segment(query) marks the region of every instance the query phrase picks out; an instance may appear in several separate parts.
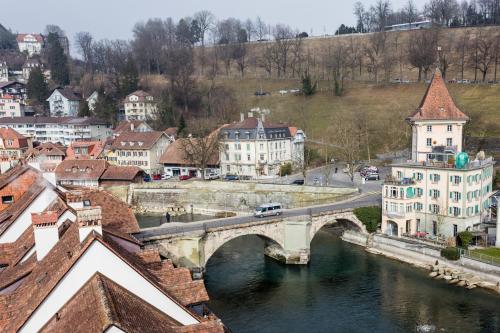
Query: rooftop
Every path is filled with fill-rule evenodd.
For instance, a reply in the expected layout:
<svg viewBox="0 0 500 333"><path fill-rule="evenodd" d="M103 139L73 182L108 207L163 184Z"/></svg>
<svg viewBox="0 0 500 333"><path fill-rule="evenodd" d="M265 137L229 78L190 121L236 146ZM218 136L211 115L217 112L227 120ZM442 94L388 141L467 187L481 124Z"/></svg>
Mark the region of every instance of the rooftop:
<svg viewBox="0 0 500 333"><path fill-rule="evenodd" d="M141 150L146 149L151 149L154 145L161 137L165 135L164 132L157 131L143 132L130 132L123 132L116 138L114 140L111 147L113 149Z"/></svg>

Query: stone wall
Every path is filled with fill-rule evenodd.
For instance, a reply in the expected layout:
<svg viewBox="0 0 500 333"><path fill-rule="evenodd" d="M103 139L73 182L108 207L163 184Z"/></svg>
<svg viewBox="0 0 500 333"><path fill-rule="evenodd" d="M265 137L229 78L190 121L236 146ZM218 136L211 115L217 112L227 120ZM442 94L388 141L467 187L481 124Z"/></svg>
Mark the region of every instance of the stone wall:
<svg viewBox="0 0 500 333"><path fill-rule="evenodd" d="M285 208L293 208L307 206L314 204L328 203L343 199L358 193L357 188L342 188L265 184L245 182L236 182L214 181L207 182L199 181L169 182L137 184L131 184L129 194L129 202L138 210L152 212L163 212L168 206L184 207L187 211L209 209L216 210L251 211L260 204L268 202L281 202Z"/></svg>

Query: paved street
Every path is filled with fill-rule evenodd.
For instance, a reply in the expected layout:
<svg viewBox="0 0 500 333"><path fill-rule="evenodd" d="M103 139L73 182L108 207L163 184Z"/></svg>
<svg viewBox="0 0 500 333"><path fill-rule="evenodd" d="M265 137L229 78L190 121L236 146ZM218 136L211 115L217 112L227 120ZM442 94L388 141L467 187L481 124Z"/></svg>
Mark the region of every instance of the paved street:
<svg viewBox="0 0 500 333"><path fill-rule="evenodd" d="M245 216L217 219L186 223L173 223L163 224L162 226L144 229L139 233L135 235L137 238L142 239L169 234L188 232L201 231L210 228L242 224L255 221L260 221L268 219L272 219L276 217L263 218L259 219L251 215ZM304 215L320 213L326 211L349 209L368 206L380 205L381 201L380 191L374 191L372 192L367 192L356 197L344 201L328 204L301 208L289 209L283 211L282 217L287 217Z"/></svg>

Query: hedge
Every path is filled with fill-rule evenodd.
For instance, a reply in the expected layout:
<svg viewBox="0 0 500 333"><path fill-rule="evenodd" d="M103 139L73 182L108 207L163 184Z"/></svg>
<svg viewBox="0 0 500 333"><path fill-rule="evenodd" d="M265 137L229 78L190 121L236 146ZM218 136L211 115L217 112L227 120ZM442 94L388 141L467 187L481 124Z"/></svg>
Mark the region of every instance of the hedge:
<svg viewBox="0 0 500 333"><path fill-rule="evenodd" d="M449 260L456 260L460 259L460 253L458 248L454 247L448 247L441 250L441 256Z"/></svg>
<svg viewBox="0 0 500 333"><path fill-rule="evenodd" d="M380 207L374 206L372 207L363 207L354 209L354 213L359 220L365 225L366 229L370 234L376 231L381 222L381 216L382 212Z"/></svg>

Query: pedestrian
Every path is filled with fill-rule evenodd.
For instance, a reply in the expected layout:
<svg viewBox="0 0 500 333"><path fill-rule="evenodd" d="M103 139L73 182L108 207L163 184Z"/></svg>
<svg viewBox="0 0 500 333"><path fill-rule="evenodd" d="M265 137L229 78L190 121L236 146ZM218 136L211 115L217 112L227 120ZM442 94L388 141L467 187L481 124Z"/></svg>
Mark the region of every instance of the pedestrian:
<svg viewBox="0 0 500 333"><path fill-rule="evenodd" d="M170 223L171 219L171 214L170 216L169 212L167 212L165 217L166 217L167 224L168 223Z"/></svg>
<svg viewBox="0 0 500 333"><path fill-rule="evenodd" d="M338 167L335 167L335 175L338 171Z"/></svg>

